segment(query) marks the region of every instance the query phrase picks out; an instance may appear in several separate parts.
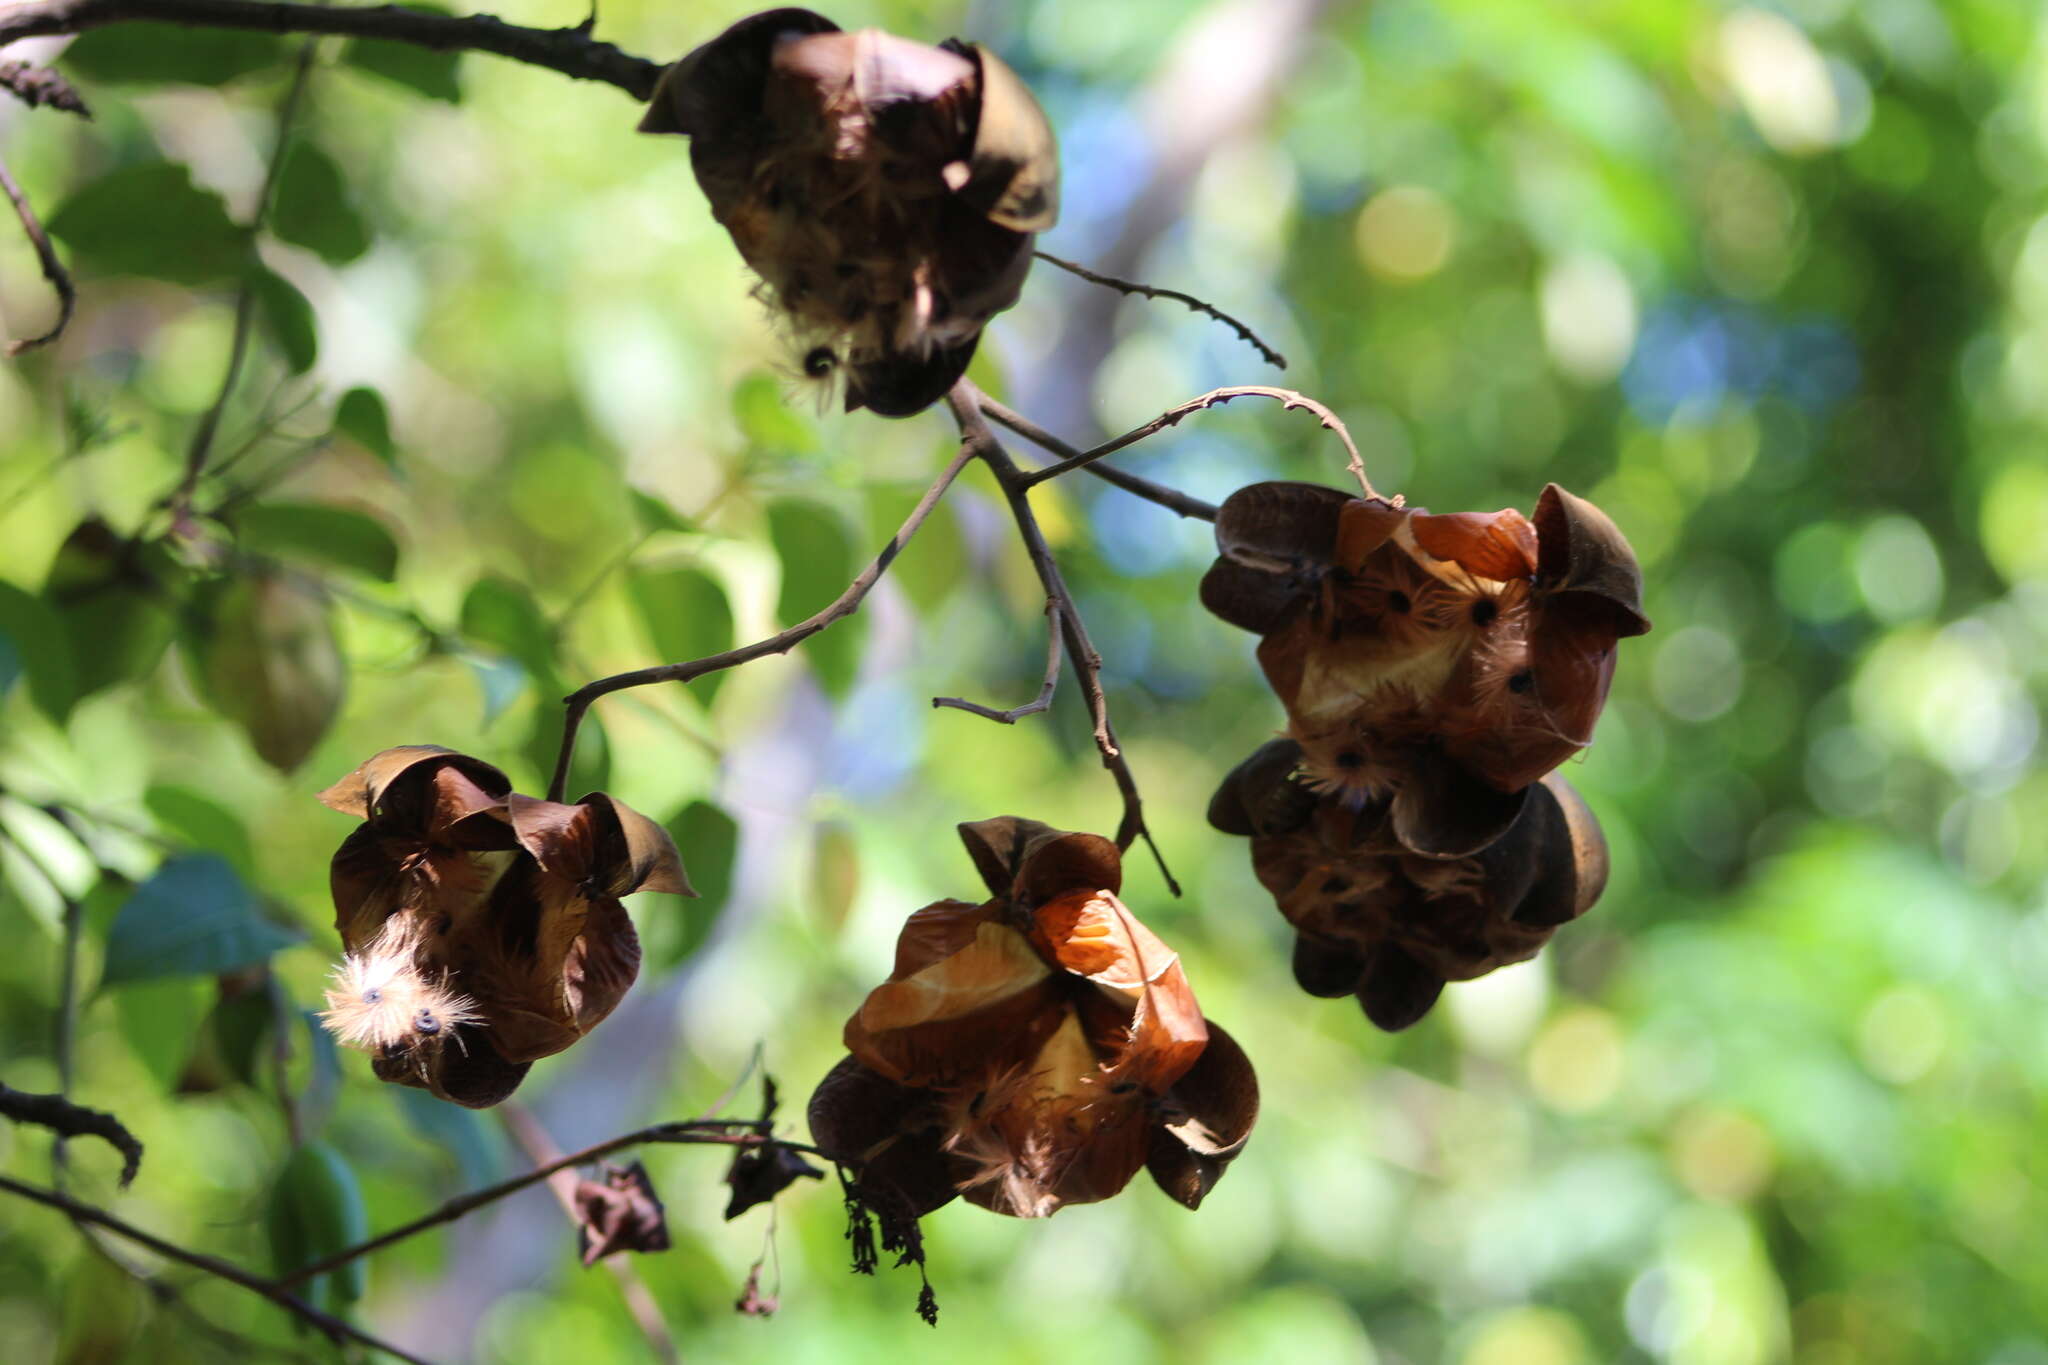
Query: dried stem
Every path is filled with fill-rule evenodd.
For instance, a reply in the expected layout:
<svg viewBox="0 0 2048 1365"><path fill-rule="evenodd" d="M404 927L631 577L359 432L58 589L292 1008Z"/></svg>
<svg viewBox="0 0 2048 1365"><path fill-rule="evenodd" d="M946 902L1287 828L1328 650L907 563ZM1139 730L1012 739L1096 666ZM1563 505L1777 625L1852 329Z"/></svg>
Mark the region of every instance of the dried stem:
<svg viewBox="0 0 2048 1365"><path fill-rule="evenodd" d="M46 106L90 120L92 116L84 101L63 74L51 68L20 60L0 61L0 89L15 96L32 108Z"/></svg>
<svg viewBox="0 0 2048 1365"><path fill-rule="evenodd" d="M549 792L549 800L563 801L578 728L585 713L596 699L623 689L669 682L686 682L772 654L784 654L805 640L855 612L903 547L908 543L976 452L964 442L961 450L935 480L886 546L834 601L804 621L776 635L730 651L692 661L657 666L614 675L585 684L565 699L566 711L564 732Z"/></svg>
<svg viewBox="0 0 2048 1365"><path fill-rule="evenodd" d="M17 1091L0 1083L0 1116L50 1129L62 1139L68 1137L93 1136L106 1141L123 1156L120 1184L125 1187L136 1176L143 1154L143 1146L113 1114L73 1104L61 1094L42 1094Z"/></svg>
<svg viewBox="0 0 2048 1365"><path fill-rule="evenodd" d="M120 22L143 21L194 26L383 39L445 51L479 51L617 87L642 103L651 97L664 65L621 52L611 44L592 40L587 25L549 30L510 25L491 15L450 16L392 5L334 8L259 0L33 0L0 10L0 45L31 36L75 33Z"/></svg>
<svg viewBox="0 0 2048 1365"><path fill-rule="evenodd" d="M1348 471L1356 477L1366 498L1379 498L1367 477L1361 454L1343 422L1326 405L1292 390L1267 386L1231 386L1214 390L1177 406L1137 428L1085 452L1079 452L1023 477L1027 488L1076 469L1089 467L1097 460L1124 449L1178 423L1189 415L1240 397L1266 397L1280 402L1287 409L1302 408L1314 414L1324 427L1337 434L1349 454Z"/></svg>
<svg viewBox="0 0 2048 1365"><path fill-rule="evenodd" d="M174 1244L136 1227L95 1206L86 1204L58 1191L37 1187L0 1175L0 1190L64 1212L75 1222L100 1226L161 1256L235 1284L264 1297L316 1327L335 1342L351 1340L415 1365L430 1365L426 1361L308 1303L289 1292L285 1285L264 1279L232 1263Z"/></svg>
<svg viewBox="0 0 2048 1365"><path fill-rule="evenodd" d="M618 1285L629 1312L648 1341L655 1357L666 1365L678 1365L681 1359L672 1335L658 1305L629 1259L612 1255L603 1261ZM513 1141L535 1165L546 1165L558 1160L562 1154L539 1119L525 1106L509 1101L499 1109L500 1122ZM572 1226L581 1227L575 1197L578 1176L565 1168L548 1177L548 1184Z"/></svg>
<svg viewBox="0 0 2048 1365"><path fill-rule="evenodd" d="M1099 273L1041 250L1034 250L1035 257L1092 283L1110 288L1129 295L1140 295L1149 299L1163 298L1181 302L1195 312L1206 315L1226 325L1251 346L1270 364L1284 371L1287 363L1283 355L1260 338L1248 325L1197 297L1180 291L1152 286Z"/></svg>
<svg viewBox="0 0 2048 1365"><path fill-rule="evenodd" d="M933 708L950 708L962 710L1002 724L1013 724L1020 718L1048 710L1056 690L1062 659L1062 611L1058 601L1048 601L1046 612L1048 620L1048 648L1043 685L1034 700L1015 708L1000 710L960 698L933 698Z"/></svg>
<svg viewBox="0 0 2048 1365"><path fill-rule="evenodd" d="M547 1180L555 1173L591 1163L621 1148L648 1144L717 1145L732 1147L779 1146L801 1153L831 1159L813 1147L779 1139L759 1131L758 1121L749 1119L694 1119L655 1125L609 1139L539 1166L523 1174L455 1198L422 1217L278 1277L278 1285L290 1287L437 1226L454 1222L472 1211Z"/></svg>
<svg viewBox="0 0 2048 1365"><path fill-rule="evenodd" d="M1105 481L1175 512L1182 517L1214 522L1219 511L1215 505L1101 462L1097 460L1076 466ZM1083 452L984 394L981 400L981 409L986 416L1042 448L1068 461L1082 458Z"/></svg>
<svg viewBox="0 0 2048 1365"><path fill-rule="evenodd" d="M1115 840L1125 850L1135 840L1143 837L1173 895L1182 894L1143 818L1142 800L1133 775L1115 737L1100 679L1101 657L1090 638L1029 502L1029 490L1035 479L1017 466L981 415L981 392L964 377L947 396L963 438L963 449L981 459L995 477L1003 493L1029 557L1051 603L1057 608L1059 632L1079 680L1093 721L1095 741L1105 768L1110 771L1123 799L1124 811Z"/></svg>
<svg viewBox="0 0 2048 1365"><path fill-rule="evenodd" d="M54 325L43 335L7 343L6 354L11 357L50 344L59 338L73 317L76 301L76 291L70 275L58 257L41 223L24 194L4 163L0 161L0 191L6 194L38 258L44 277L51 283L58 297L59 311Z"/></svg>

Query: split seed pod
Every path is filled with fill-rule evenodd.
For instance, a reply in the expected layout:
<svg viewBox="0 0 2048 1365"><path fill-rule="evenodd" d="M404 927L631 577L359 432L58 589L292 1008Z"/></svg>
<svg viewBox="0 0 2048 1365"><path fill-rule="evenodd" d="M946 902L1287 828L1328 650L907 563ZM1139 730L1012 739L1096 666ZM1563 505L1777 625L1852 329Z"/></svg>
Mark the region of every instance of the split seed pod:
<svg viewBox="0 0 2048 1365"><path fill-rule="evenodd" d="M1641 572L1619 529L1593 505L1550 484L1539 499L1534 521L1513 510L1443 515L1311 484L1262 483L1239 490L1218 511L1219 557L1203 581L1202 600L1219 617L1263 636L1257 655L1304 751L1303 765L1315 789L1357 805L1402 786L1440 754L1464 775L1501 793L1518 792L1588 743L1611 682L1615 642L1650 628L1641 611ZM1453 775L1431 773L1447 810L1460 809Z"/></svg>
<svg viewBox="0 0 2048 1365"><path fill-rule="evenodd" d="M1057 217L1058 159L1051 127L1025 85L992 52L954 39L934 47L871 29L848 34L814 11L783 7L744 19L668 68L639 130L688 135L697 182L799 346L806 372L817 378L843 368L846 408L907 417L940 398L965 371L986 321L1015 302L1029 268L1034 235L1051 227Z"/></svg>
<svg viewBox="0 0 2048 1365"><path fill-rule="evenodd" d="M820 1086L810 1103L813 1135L820 1148L858 1167L861 1184L922 1215L959 1194L997 1212L1032 1218L1115 1195L1148 1164L1164 1189L1191 1207L1198 1204L1246 1139L1257 1114L1257 1080L1239 1048L1201 1015L1177 958L1119 901L1120 852L1107 840L1008 816L959 827L993 897L982 904L943 900L911 915L899 938L895 970L846 1023L847 1057Z"/></svg>
<svg viewBox="0 0 2048 1365"><path fill-rule="evenodd" d="M343 1042L371 1050L379 1078L420 1087L474 1108L495 1104L515 1090L532 1061L570 1047L616 1006L638 973L639 944L619 897L641 889L690 893L672 844L660 827L601 793L572 807L518 796L503 773L485 762L436 746L406 746L381 752L320 795L326 805L364 821L334 855L330 880L345 957L328 993L327 1025Z"/></svg>
<svg viewBox="0 0 2048 1365"><path fill-rule="evenodd" d="M1210 823L1226 832L1251 836L1254 871L1298 934L1294 958L1296 980L1308 993L1329 998L1355 993L1372 1022L1389 1031L1403 1029L1427 1014L1448 981L1473 979L1535 955L1558 927L1588 910L1605 888L1608 852L1596 819L1570 784L1553 772L1518 796L1513 816L1499 833L1478 847L1443 856L1415 846L1400 818L1401 795L1357 805L1311 793L1295 776L1302 750L1285 739L1264 746L1229 774L1210 805Z"/></svg>

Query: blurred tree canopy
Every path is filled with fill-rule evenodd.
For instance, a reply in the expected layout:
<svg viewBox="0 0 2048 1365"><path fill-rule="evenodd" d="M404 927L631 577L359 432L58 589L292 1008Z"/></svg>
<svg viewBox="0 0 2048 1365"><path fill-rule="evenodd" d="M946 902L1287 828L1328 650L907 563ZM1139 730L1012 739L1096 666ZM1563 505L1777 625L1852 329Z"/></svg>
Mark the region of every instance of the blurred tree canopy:
<svg viewBox="0 0 2048 1365"><path fill-rule="evenodd" d="M1282 723L1243 636L1198 606L1210 528L1088 480L1045 484L1038 507L1104 659L1118 729L1184 899L1134 856L1125 893L1259 1066L1267 1107L1250 1147L1197 1215L1144 1188L1034 1224L950 1206L926 1222L941 1328L917 1322L906 1273L848 1277L839 1200L808 1183L779 1199L780 1313L765 1323L731 1311L771 1215L725 1223L716 1152L646 1149L676 1245L633 1262L687 1356L848 1361L926 1358L1242 1361L2048 1364L2048 1148L2048 800L2037 748L2048 661L2048 25L2011 0L1188 2L854 0L836 21L987 42L1037 91L1061 137L1066 211L1049 251L1197 294L1250 321L1292 358L1285 382L1344 415L1379 486L1439 510L1529 506L1550 479L1600 502L1635 544L1657 633L1626 646L1597 743L1569 772L1605 825L1616 863L1606 898L1535 961L1462 986L1403 1035L1294 988L1287 926L1203 808L1220 775ZM70 1189L172 1239L260 1268L297 1226L272 1194L289 1159L360 1197L347 1226L379 1230L525 1165L492 1119L377 1082L309 1023L330 958L327 859L350 827L312 794L382 747L440 742L544 788L568 690L591 677L752 641L823 606L888 537L956 443L942 412L899 423L822 411L792 370L676 141L639 137L619 91L513 62L382 43L120 25L9 49L69 75L94 120L0 100L0 152L78 281L78 313L59 341L0 366L0 1080L116 1112L149 1148L133 1191L92 1143L71 1144ZM591 713L571 790L609 790L670 828L704 899L635 898L647 967L624 1008L521 1092L564 1149L707 1106L755 1050L794 1095L822 1076L909 910L975 887L953 825L1006 812L1108 832L1120 811L1075 688L1011 728L929 705L935 695L1020 703L1040 684L1044 600L987 479L970 471L860 613L800 649L697 684L620 693ZM576 1268L571 1230L536 1190L317 1287L383 1336L437 1360L638 1359L649 1349L609 1276ZM973 368L985 390L1081 445L1220 384L1275 381L1227 329L1039 268ZM233 1351L328 1355L268 1304L173 1270L177 1301L154 1298L51 1211L0 1210L0 1339L20 1361L214 1361ZM1337 446L1301 414L1239 405L1186 420L1119 462L1212 502L1259 478L1342 479ZM605 0L596 35L666 62L747 10ZM55 307L34 250L0 230L0 319L10 337L45 331ZM0 1167L45 1181L48 1135L0 1125ZM508 21L570 26L582 7L516 0Z"/></svg>

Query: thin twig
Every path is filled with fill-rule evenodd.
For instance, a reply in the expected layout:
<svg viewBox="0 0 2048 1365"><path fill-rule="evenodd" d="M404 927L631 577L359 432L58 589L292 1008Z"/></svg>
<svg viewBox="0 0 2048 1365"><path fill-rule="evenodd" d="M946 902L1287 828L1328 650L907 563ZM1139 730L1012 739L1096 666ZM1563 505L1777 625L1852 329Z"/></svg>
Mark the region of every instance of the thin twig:
<svg viewBox="0 0 2048 1365"><path fill-rule="evenodd" d="M34 0L0 9L0 46L25 37L75 33L120 22L143 21L202 27L247 29L278 33L307 33L381 39L445 51L480 51L587 80L613 85L642 102L650 98L664 67L591 38L587 26L548 30L511 25L491 15L451 16L393 5L325 8L313 5L245 0Z"/></svg>
<svg viewBox="0 0 2048 1365"><path fill-rule="evenodd" d="M1350 455L1346 470L1356 477L1366 497L1379 498L1368 479L1360 452L1343 422L1326 405L1292 390L1268 386L1229 386L1208 392L1175 407L1135 429L1087 451L1076 454L1024 476L1024 487L1029 487L1080 468L1089 467L1095 461L1126 448L1180 422L1189 415L1240 397L1266 397L1280 402L1287 409L1302 408L1314 414L1323 426L1337 435Z"/></svg>
<svg viewBox="0 0 2048 1365"><path fill-rule="evenodd" d="M20 60L0 61L0 89L16 97L32 108L46 106L90 120L93 116L86 104L63 74L51 68Z"/></svg>
<svg viewBox="0 0 2048 1365"><path fill-rule="evenodd" d="M94 1136L106 1141L122 1155L124 1164L119 1183L125 1187L136 1176L143 1154L143 1146L123 1124L111 1114L72 1103L62 1095L21 1092L0 1083L0 1117L45 1127L62 1137Z"/></svg>
<svg viewBox="0 0 2048 1365"><path fill-rule="evenodd" d="M157 1254L238 1285L273 1302L318 1328L333 1341L351 1340L415 1365L431 1365L425 1360L380 1339L339 1318L322 1311L289 1292L285 1286L269 1281L232 1263L164 1240L136 1227L95 1206L84 1203L58 1191L41 1188L0 1175L0 1189L66 1213L74 1222L95 1223Z"/></svg>
<svg viewBox="0 0 2048 1365"><path fill-rule="evenodd" d="M546 1180L556 1172L591 1163L610 1153L633 1145L663 1144L744 1147L773 1145L829 1160L833 1159L814 1147L778 1139L758 1131L758 1121L749 1119L695 1119L655 1125L603 1141L496 1184L451 1199L426 1215L278 1277L279 1285L290 1287L432 1228L453 1222L475 1210Z"/></svg>
<svg viewBox="0 0 2048 1365"><path fill-rule="evenodd" d="M1056 690L1062 659L1062 612L1058 601L1048 601L1046 611L1048 622L1048 647L1044 678L1040 692L1033 700L1015 708L1000 710L960 698L934 697L932 703L934 708L949 708L962 710L1002 724L1013 724L1020 718L1048 710Z"/></svg>
<svg viewBox="0 0 2048 1365"><path fill-rule="evenodd" d="M1218 506L1097 460L1078 466L1087 472L1128 492L1174 511L1182 517L1214 522L1218 513ZM981 409L986 416L1035 444L1065 460L1078 459L1083 452L984 394L981 400Z"/></svg>
<svg viewBox="0 0 2048 1365"><path fill-rule="evenodd" d="M628 1257L610 1256L603 1260L619 1287L629 1311L658 1359L669 1365L678 1365L680 1358L673 1336L656 1302ZM498 1110L501 1123L515 1144L537 1165L548 1165L563 1155L537 1117L523 1105L509 1101ZM565 1168L550 1176L547 1182L573 1228L584 1226L576 1205L577 1175Z"/></svg>
<svg viewBox="0 0 2048 1365"><path fill-rule="evenodd" d="M686 682L772 654L780 654L855 612L900 551L908 543L975 452L966 443L936 479L886 546L834 601L804 621L776 635L733 650L695 660L630 671L587 683L565 699L566 712L563 736L549 792L549 800L564 800L577 731L585 712L596 699L623 689L669 682Z"/></svg>
<svg viewBox="0 0 2048 1365"><path fill-rule="evenodd" d="M1136 782L1114 734L1100 677L1102 663L1028 500L1032 478L1016 465L982 417L980 390L963 376L947 397L963 439L963 448L981 459L998 481L1033 566L1050 601L1058 607L1059 631L1082 687L1093 723L1094 737L1104 767L1112 774L1123 800L1124 811L1115 839L1126 850L1135 839L1144 838L1173 896L1182 894L1143 818L1142 800Z"/></svg>
<svg viewBox="0 0 2048 1365"><path fill-rule="evenodd" d="M1195 296L1180 291L1147 285L1099 273L1041 250L1034 250L1034 256L1089 282L1129 294L1140 295L1149 299L1163 298L1181 302L1195 312L1206 315L1224 324L1260 353L1263 359L1276 368L1284 370L1287 364L1284 356L1261 339L1248 325Z"/></svg>
<svg viewBox="0 0 2048 1365"><path fill-rule="evenodd" d="M59 304L58 317L50 330L39 336L7 343L6 354L11 357L54 342L63 332L73 316L76 302L76 291L70 275L58 257L38 217L4 163L0 161L0 190L6 194L37 256L43 274L55 290Z"/></svg>
<svg viewBox="0 0 2048 1365"><path fill-rule="evenodd" d="M229 358L216 397L196 426L187 450L182 480L165 501L175 521L184 521L190 509L191 501L212 450L218 428L245 362L254 320L255 293L251 277L244 276L237 287ZM292 127L310 78L318 40L308 39L301 47L294 74L278 113L276 139L248 229L251 237L262 227L276 189L292 135Z"/></svg>

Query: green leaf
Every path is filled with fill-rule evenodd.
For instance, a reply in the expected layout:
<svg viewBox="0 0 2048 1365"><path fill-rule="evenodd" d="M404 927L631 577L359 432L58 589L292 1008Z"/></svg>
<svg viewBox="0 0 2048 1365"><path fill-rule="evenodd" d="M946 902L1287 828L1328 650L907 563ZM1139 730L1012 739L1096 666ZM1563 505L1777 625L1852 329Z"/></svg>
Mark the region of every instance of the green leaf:
<svg viewBox="0 0 2048 1365"><path fill-rule="evenodd" d="M738 846L738 828L732 817L715 804L702 800L691 803L665 824L700 898L683 904L676 913L638 916L638 925L648 966L659 969L672 967L686 960L706 941L729 900Z"/></svg>
<svg viewBox="0 0 2048 1365"><path fill-rule="evenodd" d="M433 1147L454 1160L463 1190L477 1188L503 1178L506 1164L502 1145L478 1112L438 1098L424 1090L407 1087L394 1087L401 1110L411 1127Z"/></svg>
<svg viewBox="0 0 2048 1365"><path fill-rule="evenodd" d="M718 581L703 571L687 567L634 571L628 576L629 587L651 645L663 662L684 662L727 651L734 646L733 616L726 594ZM707 705L727 675L720 671L696 680L689 687Z"/></svg>
<svg viewBox="0 0 2048 1365"><path fill-rule="evenodd" d="M826 607L846 589L856 570L853 546L844 522L834 511L817 503L799 499L783 499L768 508L769 536L783 566L777 613L784 626L794 625ZM799 646L828 692L840 697L851 687L858 667L864 635L863 619L857 615L840 620Z"/></svg>
<svg viewBox="0 0 2048 1365"><path fill-rule="evenodd" d="M464 598L460 619L463 636L523 664L543 691L558 690L552 630L527 588L503 577L491 576L476 581Z"/></svg>
<svg viewBox="0 0 2048 1365"><path fill-rule="evenodd" d="M0 699L4 699L6 693L23 672L23 660L20 650L15 645L11 636L4 629L0 629Z"/></svg>
<svg viewBox="0 0 2048 1365"><path fill-rule="evenodd" d="M181 976L124 985L113 997L123 1039L164 1093L171 1093L182 1075L197 1034L210 1009L213 995L212 983L201 977Z"/></svg>
<svg viewBox="0 0 2048 1365"><path fill-rule="evenodd" d="M253 876L255 869L253 846L243 821L227 807L192 789L173 785L157 785L144 792L143 804L162 830L196 850L222 854L244 878Z"/></svg>
<svg viewBox="0 0 2048 1365"><path fill-rule="evenodd" d="M231 1086L262 1087L263 1045L277 1022L271 982L267 979L253 986L239 978L228 978L237 984L232 989L224 982L213 1007L197 1031L191 1054L178 1083L178 1094L213 1093Z"/></svg>
<svg viewBox="0 0 2048 1365"><path fill-rule="evenodd" d="M298 1098L298 1113L302 1131L311 1134L322 1130L331 1114L341 1085L342 1071L338 1049L333 1037L322 1024L318 1016L310 1011L296 1011L308 1039L305 1078Z"/></svg>
<svg viewBox="0 0 2048 1365"><path fill-rule="evenodd" d="M288 51L282 36L253 32L140 22L112 25L87 32L73 40L57 60L72 73L87 80L109 83L174 82L216 86L283 63Z"/></svg>
<svg viewBox="0 0 2048 1365"><path fill-rule="evenodd" d="M50 233L66 242L79 259L104 274L148 276L190 286L241 277L255 259L250 234L231 220L219 195L193 186L187 166L158 161L116 171L76 191L46 223Z"/></svg>
<svg viewBox="0 0 2048 1365"><path fill-rule="evenodd" d="M77 700L117 683L144 676L155 668L176 629L171 593L165 580L176 571L168 556L158 547L132 544L97 518L81 522L64 541L53 563L42 594L64 625L69 642Z"/></svg>
<svg viewBox="0 0 2048 1365"><path fill-rule="evenodd" d="M313 1142L296 1147L284 1163L273 1186L266 1221L275 1272L283 1275L369 1238L368 1216L358 1181L349 1165L329 1145ZM361 1257L334 1271L315 1277L303 1287L303 1297L332 1312L358 1300L366 1290L366 1267Z"/></svg>
<svg viewBox="0 0 2048 1365"><path fill-rule="evenodd" d="M526 687L529 677L524 667L515 662L497 657L470 656L466 660L477 679L484 702L482 726L487 729L511 704Z"/></svg>
<svg viewBox="0 0 2048 1365"><path fill-rule="evenodd" d="M261 554L310 557L387 582L395 580L400 551L394 536L379 519L359 511L319 503L258 503L235 512L232 522L242 547Z"/></svg>
<svg viewBox="0 0 2048 1365"><path fill-rule="evenodd" d="M312 751L338 714L347 684L346 664L336 639L329 602L316 585L279 573L256 571L217 589L201 604L195 641L196 680L208 705L243 728L259 756L281 772L294 770Z"/></svg>
<svg viewBox="0 0 2048 1365"><path fill-rule="evenodd" d="M62 616L46 600L0 581L0 627L20 657L29 692L38 708L61 725L67 718L78 696L77 671L73 660L69 633Z"/></svg>
<svg viewBox="0 0 2048 1365"><path fill-rule="evenodd" d="M302 374L315 363L318 352L318 328L311 304L295 286L274 272L261 268L251 271L248 282L266 326L279 348L291 373Z"/></svg>
<svg viewBox="0 0 2048 1365"><path fill-rule="evenodd" d="M208 853L173 856L133 893L115 918L107 939L102 986L172 976L225 973L264 961L273 953L300 940L301 934L262 917L253 893L224 858Z"/></svg>
<svg viewBox="0 0 2048 1365"><path fill-rule="evenodd" d="M690 523L664 500L637 488L628 487L627 491L636 516L643 530L651 534L664 531L685 532L691 530Z"/></svg>
<svg viewBox="0 0 2048 1365"><path fill-rule="evenodd" d="M371 231L351 200L342 171L323 149L307 138L294 141L281 164L267 225L279 239L312 250L331 263L343 264L361 257L371 245Z"/></svg>
<svg viewBox="0 0 2048 1365"><path fill-rule="evenodd" d="M388 464L395 463L396 452L390 431L386 406L378 391L367 387L357 387L344 394L336 410L335 429L354 440Z"/></svg>
<svg viewBox="0 0 2048 1365"><path fill-rule="evenodd" d="M428 97L455 103L463 98L459 77L460 52L432 50L411 44L375 39L356 39L347 46L342 59L346 64L396 83ZM400 8L435 14L449 14L450 10L430 5L408 5Z"/></svg>

